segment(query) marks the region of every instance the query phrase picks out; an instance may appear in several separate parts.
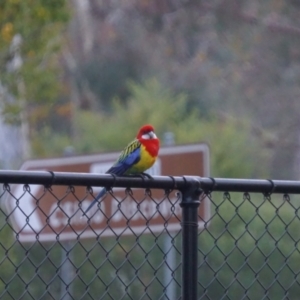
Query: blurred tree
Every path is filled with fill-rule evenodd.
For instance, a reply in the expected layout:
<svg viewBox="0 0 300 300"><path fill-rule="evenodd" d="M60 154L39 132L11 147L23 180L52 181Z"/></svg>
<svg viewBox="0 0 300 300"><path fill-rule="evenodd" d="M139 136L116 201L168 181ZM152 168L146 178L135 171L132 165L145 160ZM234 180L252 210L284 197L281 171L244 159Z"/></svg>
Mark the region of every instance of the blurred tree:
<svg viewBox="0 0 300 300"><path fill-rule="evenodd" d="M198 110L189 111L186 94L175 94L169 89L161 85L156 79L152 78L140 84L129 82L128 87L130 95L126 104L116 98L113 103L113 111L109 113L104 112L100 113L83 110L77 112L77 126L79 137L77 142L73 144L70 136L59 131L54 134L49 127L43 129L34 141L35 150L41 155L60 155L65 147L72 144L79 153L85 153L109 151L120 151L135 135L138 128L145 123L150 123L154 125L158 136L162 138L164 132L174 132L176 144L207 142L211 146L212 176L237 177L261 177L268 176L268 167L270 160L269 146L268 141L272 141L272 136L263 136L257 133L251 125L245 121L214 115L205 118L200 116Z"/></svg>
<svg viewBox="0 0 300 300"><path fill-rule="evenodd" d="M68 18L67 6L66 1L30 0L10 0L0 2L0 81L5 87L8 93L14 97L13 102L11 96L2 95L0 99L1 107L1 112L6 118L7 122L21 123L23 138L28 141L30 133L30 111L37 103L40 105L51 102L56 99L59 89L59 74L58 70L59 62L56 53L59 46L62 42L60 35ZM30 154L29 144L23 152L26 159Z"/></svg>
<svg viewBox="0 0 300 300"><path fill-rule="evenodd" d="M80 63L76 70L76 77L79 82L80 106L88 109L111 110L114 96L118 96L124 102L128 101L129 91L124 83L129 78L139 82L153 76L176 93L185 92L189 110L199 109L203 117L213 112L225 112L239 119L247 119L257 126L273 133L281 142L273 143L273 162L272 173L275 178L296 178L300 173L300 168L294 168L298 164L299 142L298 117L300 110L299 98L300 54L300 32L299 7L294 0L289 2L273 0L265 2L255 1L218 0L212 1L142 1L132 0L120 3L110 1L86 0L88 8L84 11L89 17L89 27L87 36L93 37L88 51L84 50L84 44L80 44L78 39L72 39L71 51ZM80 23L74 22L72 32L74 34ZM86 98L93 101L86 102Z"/></svg>

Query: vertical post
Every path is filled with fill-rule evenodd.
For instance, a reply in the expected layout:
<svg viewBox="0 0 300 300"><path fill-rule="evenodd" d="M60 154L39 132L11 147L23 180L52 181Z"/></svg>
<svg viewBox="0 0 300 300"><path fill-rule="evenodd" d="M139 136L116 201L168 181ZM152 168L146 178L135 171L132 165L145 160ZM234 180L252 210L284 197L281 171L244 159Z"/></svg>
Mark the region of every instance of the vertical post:
<svg viewBox="0 0 300 300"><path fill-rule="evenodd" d="M182 300L197 300L197 288L198 280L197 276L198 262L198 217L198 208L200 203L199 198L201 191L198 186L192 186L186 190L182 191L182 202L179 204L182 208Z"/></svg>

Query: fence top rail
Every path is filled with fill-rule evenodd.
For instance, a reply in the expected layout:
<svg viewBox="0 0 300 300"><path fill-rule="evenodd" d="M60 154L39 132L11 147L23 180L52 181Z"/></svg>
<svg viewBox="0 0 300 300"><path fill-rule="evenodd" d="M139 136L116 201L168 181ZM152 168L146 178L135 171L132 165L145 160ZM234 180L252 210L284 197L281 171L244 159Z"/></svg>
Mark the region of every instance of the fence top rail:
<svg viewBox="0 0 300 300"><path fill-rule="evenodd" d="M22 171L0 170L0 183L5 184L39 184L48 186L55 185L90 186L123 187L140 188L174 189L181 190L189 188L199 188L206 191L241 192L274 193L279 193L300 194L300 181L279 180L261 179L245 179L223 178L218 178L191 176L154 176L150 178L140 176L134 177L131 176L121 177L109 174L95 174L87 173L65 172L39 171Z"/></svg>

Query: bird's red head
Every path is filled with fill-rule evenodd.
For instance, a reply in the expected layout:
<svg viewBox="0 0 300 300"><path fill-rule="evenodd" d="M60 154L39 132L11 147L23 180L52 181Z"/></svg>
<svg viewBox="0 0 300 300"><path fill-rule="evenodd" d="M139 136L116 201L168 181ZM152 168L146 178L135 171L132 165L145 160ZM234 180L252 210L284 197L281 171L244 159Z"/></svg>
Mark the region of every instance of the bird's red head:
<svg viewBox="0 0 300 300"><path fill-rule="evenodd" d="M137 138L139 139L143 138L143 135L145 139L149 139L151 134L149 133L153 133L154 135L154 128L153 126L148 124L149 125L145 125L140 128L138 134L137 133Z"/></svg>
<svg viewBox="0 0 300 300"><path fill-rule="evenodd" d="M158 155L159 147L159 140L156 135L154 131L154 127L151 125L148 124L141 127L138 133L137 138L146 148L146 149L151 155L151 156L155 157Z"/></svg>

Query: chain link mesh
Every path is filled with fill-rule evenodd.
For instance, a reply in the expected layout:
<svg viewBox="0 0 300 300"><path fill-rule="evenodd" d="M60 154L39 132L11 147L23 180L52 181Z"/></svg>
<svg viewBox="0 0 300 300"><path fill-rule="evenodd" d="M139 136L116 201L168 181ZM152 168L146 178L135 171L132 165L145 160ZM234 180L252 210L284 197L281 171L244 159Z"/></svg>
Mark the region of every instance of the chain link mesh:
<svg viewBox="0 0 300 300"><path fill-rule="evenodd" d="M181 299L182 240L180 226L181 219L180 196L176 191L166 190L115 189L110 191L98 204L88 217L81 218L82 212L92 198L92 189L88 187L45 187L32 185L12 186L5 183L0 195L2 206L0 213L0 299L177 299ZM300 270L299 249L300 232L299 227L299 195L291 195L248 193L211 192L201 196L202 200L210 204L211 213L208 219L203 220L203 215L199 213L198 254L198 299L299 299L300 291L299 274Z"/></svg>
<svg viewBox="0 0 300 300"><path fill-rule="evenodd" d="M298 299L300 294L299 274L300 270L299 241L300 237L299 222L299 196L261 194L215 193L207 194L212 206L209 229L199 232L199 299Z"/></svg>
<svg viewBox="0 0 300 300"><path fill-rule="evenodd" d="M126 189L121 197L115 195L113 191L101 200L88 218L80 218L83 212L82 208L93 191L88 187L83 198L77 197L77 187L64 187L65 192L56 194L55 188L43 187L38 191L33 187L26 185L22 186L22 192L16 195L16 190L6 184L0 198L10 202L10 208L6 209L2 206L0 214L0 299L168 299L168 295L172 295L173 299L180 299L180 253L180 230L169 229L171 220L175 219L176 223L180 224L179 206L180 196L172 191L157 191L154 198L150 189L145 191ZM54 200L55 205L50 208L45 201ZM43 219L43 224L36 224L38 217ZM107 206L107 201L111 202L111 210ZM83 238L87 231L89 238ZM96 224L101 220L101 228ZM136 193L140 194L138 198L134 197ZM155 225L158 219L161 225ZM43 240L45 234L48 240ZM120 230L118 222L122 225ZM68 236L73 237L69 241Z"/></svg>

